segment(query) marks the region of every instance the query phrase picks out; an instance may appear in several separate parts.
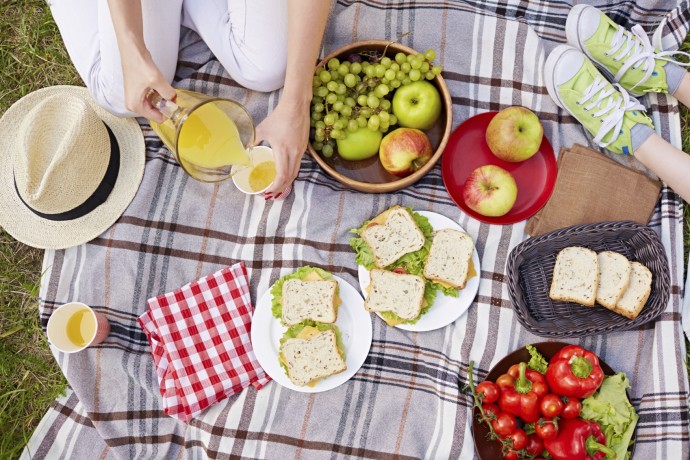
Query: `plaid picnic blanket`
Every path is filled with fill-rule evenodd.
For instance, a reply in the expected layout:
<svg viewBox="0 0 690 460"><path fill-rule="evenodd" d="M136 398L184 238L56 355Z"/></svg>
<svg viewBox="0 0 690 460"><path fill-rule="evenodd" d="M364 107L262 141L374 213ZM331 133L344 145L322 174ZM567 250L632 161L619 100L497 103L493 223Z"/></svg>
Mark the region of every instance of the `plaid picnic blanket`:
<svg viewBox="0 0 690 460"><path fill-rule="evenodd" d="M507 294L505 264L511 249L524 239L524 222L511 226L483 225L456 208L444 188L439 165L415 185L396 193L374 195L351 191L330 178L307 155L292 194L285 201L273 202L242 194L228 182L214 185L197 182L186 175L146 125L147 167L139 194L117 224L91 243L67 250L46 252L39 313L44 325L55 307L70 300L84 301L109 318L112 332L103 344L74 355L55 355L73 390L52 405L23 454L27 458L282 458L474 458L469 397L463 392L470 360L475 362L476 378L482 378L493 364L520 345L544 340L525 331L516 320ZM450 326L432 332L411 333L391 328L374 316L372 349L362 368L349 382L324 394L302 394L272 383L258 391L251 387L206 411L187 425L163 414L150 347L135 319L146 310L146 300L239 261L246 263L254 303L277 278L305 264L326 268L357 287L355 256L348 244L348 230L396 203L437 212L458 221L475 239L481 259L481 282L478 295L468 312ZM352 41L373 38L394 39L410 31L401 42L418 49L435 48L452 94L455 126L472 115L517 104L536 111L554 148L590 142L578 123L555 106L543 87L542 65L549 50L565 40L564 27L570 1L455 1L395 2L338 0L325 37L325 53ZM667 250L672 285L669 306L657 321L635 330L570 341L594 350L615 369L626 372L632 384L631 399L640 416L635 458L687 458L690 454L688 416L688 384L684 363L685 349L681 324L683 264L681 200L665 187L650 225L660 235ZM185 33L176 86L235 99L246 105L257 122L275 107L280 94L260 94L245 90L230 79L196 35ZM651 35L661 23L656 39L668 47L679 46L690 24L690 3L670 0L644 0L599 5L626 26L640 22ZM645 98L660 134L680 146L680 123L675 99L661 95Z"/></svg>

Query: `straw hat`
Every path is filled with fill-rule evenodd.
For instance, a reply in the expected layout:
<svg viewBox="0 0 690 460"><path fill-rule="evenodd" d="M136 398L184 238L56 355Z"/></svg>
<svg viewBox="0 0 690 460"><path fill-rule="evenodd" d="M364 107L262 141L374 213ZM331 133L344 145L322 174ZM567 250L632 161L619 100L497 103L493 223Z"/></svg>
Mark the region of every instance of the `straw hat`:
<svg viewBox="0 0 690 460"><path fill-rule="evenodd" d="M60 249L78 245L93 239L109 228L122 214L134 197L143 176L145 159L145 147L142 133L135 119L118 118L99 106L85 88L69 86L55 86L42 89L25 96L8 109L0 120L0 226L19 241L38 248Z"/></svg>

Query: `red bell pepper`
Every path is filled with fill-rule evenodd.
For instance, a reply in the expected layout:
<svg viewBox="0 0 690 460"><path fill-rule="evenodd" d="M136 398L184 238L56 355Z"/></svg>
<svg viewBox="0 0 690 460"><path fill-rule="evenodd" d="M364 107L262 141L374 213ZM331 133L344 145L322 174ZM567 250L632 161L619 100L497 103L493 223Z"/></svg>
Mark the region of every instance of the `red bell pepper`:
<svg viewBox="0 0 690 460"><path fill-rule="evenodd" d="M585 398L594 394L600 386L604 378L604 374L599 364L598 357L592 352L575 345L568 345L560 350L550 361L546 374L546 380L552 393L557 395L578 398Z"/></svg>
<svg viewBox="0 0 690 460"><path fill-rule="evenodd" d="M616 459L616 453L610 448L606 446L606 438L598 423L593 421L577 418L579 419L560 419L558 436L553 439L544 440L544 446L548 453L552 456L553 460L604 460L607 456L611 459Z"/></svg>
<svg viewBox="0 0 690 460"><path fill-rule="evenodd" d="M545 380L543 375L536 371L527 369L527 364L523 362L519 366L519 375L512 387L506 387L502 388L501 395L499 399L499 406L502 410L518 417L526 423L533 423L540 419L539 406L539 401L548 391Z"/></svg>

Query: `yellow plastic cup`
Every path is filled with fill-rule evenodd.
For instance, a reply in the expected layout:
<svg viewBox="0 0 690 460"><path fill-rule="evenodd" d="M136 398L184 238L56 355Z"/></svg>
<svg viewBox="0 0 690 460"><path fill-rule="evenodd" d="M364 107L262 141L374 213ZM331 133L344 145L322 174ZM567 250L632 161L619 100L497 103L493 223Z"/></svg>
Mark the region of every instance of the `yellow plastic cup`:
<svg viewBox="0 0 690 460"><path fill-rule="evenodd" d="M74 353L96 344L103 342L110 332L110 326L108 320L103 314L95 312L92 308L85 304L78 302L69 302L56 309L49 319L46 330L49 342L60 351L66 353Z"/></svg>

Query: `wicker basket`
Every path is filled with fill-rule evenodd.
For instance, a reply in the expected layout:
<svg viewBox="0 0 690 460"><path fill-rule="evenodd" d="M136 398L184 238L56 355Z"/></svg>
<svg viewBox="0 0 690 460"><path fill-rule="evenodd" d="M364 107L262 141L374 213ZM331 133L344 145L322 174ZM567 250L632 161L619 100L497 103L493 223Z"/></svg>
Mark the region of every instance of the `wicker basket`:
<svg viewBox="0 0 690 460"><path fill-rule="evenodd" d="M507 266L509 294L519 322L532 333L550 338L579 337L635 328L656 318L666 307L669 300L670 284L667 258L660 239L651 228L632 222L604 222L593 224L579 225L562 229L534 238L529 239L515 247L509 257ZM569 302L556 302L548 297L556 257L559 251L567 246L582 246L598 252L609 250L619 252L632 261L638 261L649 268L653 276L651 293L645 306L636 319L632 320L617 314L601 306L588 307Z"/></svg>

